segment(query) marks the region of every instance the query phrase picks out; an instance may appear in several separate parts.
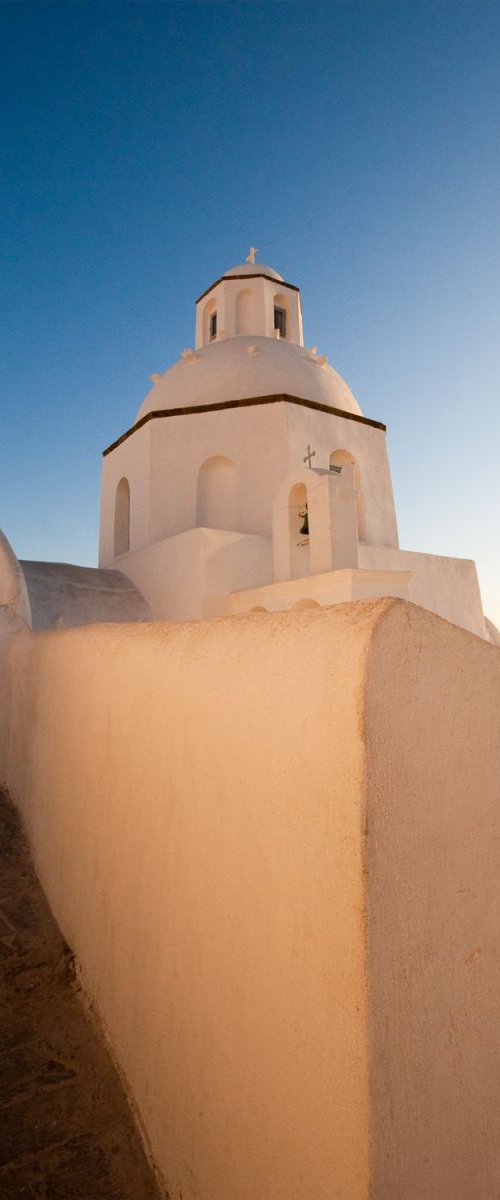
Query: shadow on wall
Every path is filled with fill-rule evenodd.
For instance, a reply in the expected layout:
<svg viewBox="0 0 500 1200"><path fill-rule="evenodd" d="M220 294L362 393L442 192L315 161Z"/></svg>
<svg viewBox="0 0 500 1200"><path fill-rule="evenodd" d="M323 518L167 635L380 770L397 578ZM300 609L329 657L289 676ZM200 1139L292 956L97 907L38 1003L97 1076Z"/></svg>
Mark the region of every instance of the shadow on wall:
<svg viewBox="0 0 500 1200"><path fill-rule="evenodd" d="M117 485L115 504L114 539L114 554L115 558L128 552L130 548L130 487L127 478L122 477Z"/></svg>
<svg viewBox="0 0 500 1200"><path fill-rule="evenodd" d="M358 525L358 539L362 541L366 541L366 526L360 468L357 460L351 452L344 449L338 449L330 455L329 464L330 468L337 466L342 467L351 464L354 468L354 481L356 493L357 521Z"/></svg>

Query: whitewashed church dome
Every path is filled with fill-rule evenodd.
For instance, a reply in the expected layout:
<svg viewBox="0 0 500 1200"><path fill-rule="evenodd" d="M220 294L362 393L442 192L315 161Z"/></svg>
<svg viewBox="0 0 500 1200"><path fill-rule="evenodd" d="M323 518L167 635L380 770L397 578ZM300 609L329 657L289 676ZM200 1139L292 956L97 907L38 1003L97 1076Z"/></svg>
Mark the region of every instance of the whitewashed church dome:
<svg viewBox="0 0 500 1200"><path fill-rule="evenodd" d="M153 411L191 408L275 395L286 394L360 416L361 411L347 384L327 362L326 357L304 347L300 290L296 285L286 282L278 272L255 260L256 250L253 246L246 262L229 269L205 290L196 302L195 348L183 351L181 359L162 375L152 376L154 386L139 409L138 420Z"/></svg>
<svg viewBox="0 0 500 1200"><path fill-rule="evenodd" d="M285 393L359 415L361 411L356 399L343 379L321 356L295 343L266 337L249 335L229 337L188 353L157 379L140 408L137 420L153 411L192 407Z"/></svg>

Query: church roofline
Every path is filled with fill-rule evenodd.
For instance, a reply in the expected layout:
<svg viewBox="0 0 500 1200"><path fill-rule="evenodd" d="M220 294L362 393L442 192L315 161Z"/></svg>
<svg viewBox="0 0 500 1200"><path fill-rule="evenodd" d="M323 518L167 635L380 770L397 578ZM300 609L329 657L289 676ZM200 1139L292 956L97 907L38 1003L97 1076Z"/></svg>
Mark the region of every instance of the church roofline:
<svg viewBox="0 0 500 1200"><path fill-rule="evenodd" d="M263 272L252 272L252 274L244 274L224 275L220 277L201 294L194 303L197 304L211 292L216 287L223 281L230 282L234 280L245 280L247 281L258 278L263 278L269 280L279 288L285 287L300 293L300 288L283 280L279 280L274 277Z"/></svg>
<svg viewBox="0 0 500 1200"><path fill-rule="evenodd" d="M217 411L286 402L329 414L377 428L386 433L386 425L382 423L355 413L351 413L314 401L287 394L277 394L271 395L226 401L196 406L189 406L163 410L154 410L146 414L102 452L104 458L150 420Z"/></svg>

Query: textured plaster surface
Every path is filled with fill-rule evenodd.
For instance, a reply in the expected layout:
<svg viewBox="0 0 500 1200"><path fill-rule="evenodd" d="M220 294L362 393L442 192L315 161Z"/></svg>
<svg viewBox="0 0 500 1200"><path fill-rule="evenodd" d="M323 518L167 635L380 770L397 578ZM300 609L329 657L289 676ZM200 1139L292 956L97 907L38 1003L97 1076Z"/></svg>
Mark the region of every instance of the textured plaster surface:
<svg viewBox="0 0 500 1200"><path fill-rule="evenodd" d="M371 1064L372 1200L491 1200L500 1195L500 919L500 650L411 605L397 605L388 611L373 640L367 665L365 734L368 751L366 864L368 887L368 964Z"/></svg>
<svg viewBox="0 0 500 1200"><path fill-rule="evenodd" d="M1 712L0 770L22 810L41 880L68 942L75 950L173 1197L193 1200L488 1200L499 1192L498 910L500 905L500 650L402 600L379 600L305 612L253 615L185 625L98 626L46 634L17 633L3 638L5 688Z"/></svg>
<svg viewBox="0 0 500 1200"><path fill-rule="evenodd" d="M359 544L359 567L370 569L412 571L413 576L410 586L409 599L414 603L479 636L485 638L487 633L475 563L471 560L461 559L377 546Z"/></svg>
<svg viewBox="0 0 500 1200"><path fill-rule="evenodd" d="M368 1137L362 848L363 802L362 683L365 657L380 605L324 611L227 619L192 625L101 626L11 638L8 734L2 769L25 819L39 874L64 933L76 954L146 1128L154 1155L176 1200L298 1200L366 1200L368 1177Z"/></svg>

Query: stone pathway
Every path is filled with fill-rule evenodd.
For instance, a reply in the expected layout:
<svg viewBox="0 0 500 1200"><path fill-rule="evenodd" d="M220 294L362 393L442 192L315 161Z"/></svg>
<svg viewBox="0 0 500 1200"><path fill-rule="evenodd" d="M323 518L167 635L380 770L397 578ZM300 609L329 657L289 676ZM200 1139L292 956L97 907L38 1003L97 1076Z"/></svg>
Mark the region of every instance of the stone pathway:
<svg viewBox="0 0 500 1200"><path fill-rule="evenodd" d="M102 1040L85 1013L74 977L72 956L51 915L34 873L16 813L5 794L0 793L0 1200L159 1200L160 1194L144 1155L123 1092Z"/></svg>

